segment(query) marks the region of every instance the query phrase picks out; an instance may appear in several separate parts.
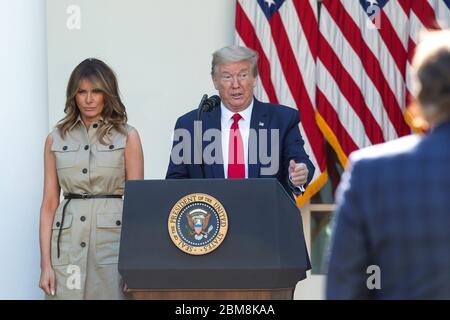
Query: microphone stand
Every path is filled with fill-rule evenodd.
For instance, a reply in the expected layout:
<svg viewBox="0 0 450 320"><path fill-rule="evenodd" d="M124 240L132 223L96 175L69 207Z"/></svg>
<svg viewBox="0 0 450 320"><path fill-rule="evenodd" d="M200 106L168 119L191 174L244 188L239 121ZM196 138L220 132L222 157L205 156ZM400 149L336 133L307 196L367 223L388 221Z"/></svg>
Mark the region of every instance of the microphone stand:
<svg viewBox="0 0 450 320"><path fill-rule="evenodd" d="M197 118L195 123L194 124L195 134L196 138L195 141L197 158L200 162L201 174L201 178L204 179L205 177L203 158L202 141L202 122L201 118L202 116L204 103L208 97L207 94L204 94L201 100L197 109ZM196 159L195 155L194 154L194 163Z"/></svg>

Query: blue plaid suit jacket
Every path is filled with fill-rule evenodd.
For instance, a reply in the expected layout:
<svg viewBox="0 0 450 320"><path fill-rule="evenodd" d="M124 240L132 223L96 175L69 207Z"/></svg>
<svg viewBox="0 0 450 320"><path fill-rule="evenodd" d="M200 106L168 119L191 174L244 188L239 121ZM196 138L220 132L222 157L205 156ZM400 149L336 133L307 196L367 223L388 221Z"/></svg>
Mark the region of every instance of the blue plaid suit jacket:
<svg viewBox="0 0 450 320"><path fill-rule="evenodd" d="M328 269L326 295L327 299L450 299L450 122L436 127L427 137L410 136L355 152L351 155L349 168L344 175L337 193L337 206ZM380 281L381 289L368 290L367 281L373 283L374 271L366 269L372 264L380 268Z"/></svg>

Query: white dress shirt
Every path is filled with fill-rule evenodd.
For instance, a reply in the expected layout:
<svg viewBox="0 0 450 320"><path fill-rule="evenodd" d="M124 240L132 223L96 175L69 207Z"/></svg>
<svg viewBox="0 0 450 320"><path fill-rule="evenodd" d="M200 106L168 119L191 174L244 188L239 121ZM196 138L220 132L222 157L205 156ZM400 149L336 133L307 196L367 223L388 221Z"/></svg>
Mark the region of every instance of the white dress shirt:
<svg viewBox="0 0 450 320"><path fill-rule="evenodd" d="M222 146L223 163L224 173L224 177L227 178L228 170L229 141L230 129L233 122L232 117L235 113L226 108L221 101L221 124ZM238 122L240 132L243 142L244 150L245 172L245 178L248 178L248 151L249 133L250 127L251 117L253 106L253 98L251 103L244 111L238 112L242 118Z"/></svg>

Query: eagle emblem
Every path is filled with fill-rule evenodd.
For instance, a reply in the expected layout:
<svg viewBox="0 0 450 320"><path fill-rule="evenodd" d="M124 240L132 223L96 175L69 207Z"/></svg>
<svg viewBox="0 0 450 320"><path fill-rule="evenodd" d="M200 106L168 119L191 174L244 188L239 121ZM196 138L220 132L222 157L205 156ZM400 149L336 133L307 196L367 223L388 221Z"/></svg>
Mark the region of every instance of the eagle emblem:
<svg viewBox="0 0 450 320"><path fill-rule="evenodd" d="M208 227L211 214L206 211L202 209L197 208L190 212L186 215L189 227L193 233L195 240L201 240L208 237L209 233L212 231L213 227L212 225Z"/></svg>
<svg viewBox="0 0 450 320"><path fill-rule="evenodd" d="M221 245L225 238L228 230L228 217L225 209L220 201L210 195L202 193L195 193L186 195L175 203L170 212L168 218L168 231L171 239L175 246L182 251L190 255L202 255L207 254L215 250Z"/></svg>

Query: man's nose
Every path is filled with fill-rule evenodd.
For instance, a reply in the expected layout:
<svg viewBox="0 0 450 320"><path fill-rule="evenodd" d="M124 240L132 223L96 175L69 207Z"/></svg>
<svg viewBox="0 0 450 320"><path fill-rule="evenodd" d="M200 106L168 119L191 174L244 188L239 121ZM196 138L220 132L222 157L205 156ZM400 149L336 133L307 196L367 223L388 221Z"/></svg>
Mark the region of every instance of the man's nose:
<svg viewBox="0 0 450 320"><path fill-rule="evenodd" d="M239 81L237 76L234 76L232 79L232 87L235 88L239 88L240 86Z"/></svg>

